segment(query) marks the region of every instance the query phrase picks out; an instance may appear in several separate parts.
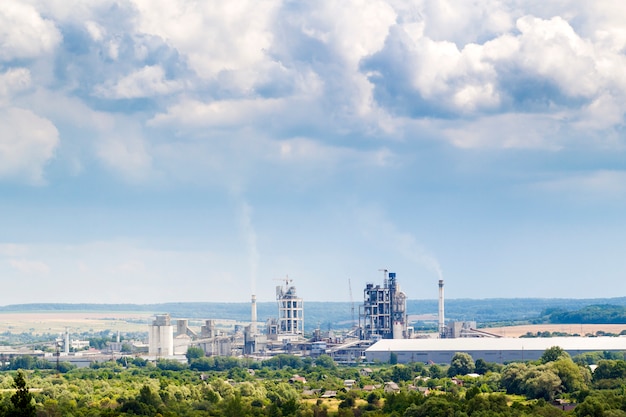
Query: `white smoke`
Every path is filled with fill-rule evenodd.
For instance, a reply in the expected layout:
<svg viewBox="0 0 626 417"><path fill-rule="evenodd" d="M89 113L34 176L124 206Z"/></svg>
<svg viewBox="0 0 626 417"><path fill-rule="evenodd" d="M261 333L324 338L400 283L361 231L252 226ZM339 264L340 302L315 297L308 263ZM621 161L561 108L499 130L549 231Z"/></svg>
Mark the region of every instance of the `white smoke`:
<svg viewBox="0 0 626 417"><path fill-rule="evenodd" d="M401 231L390 221L386 217L380 209L371 207L361 212L359 218L365 235L373 241L383 243L385 247L395 251L405 258L434 272L438 277L438 279L443 279L442 269L437 258L418 242L416 238L410 233Z"/></svg>
<svg viewBox="0 0 626 417"><path fill-rule="evenodd" d="M256 284L260 257L257 245L257 235L252 220L253 209L245 200L241 206L240 223L242 234L247 246L248 263L250 278L250 286L251 294L256 294Z"/></svg>

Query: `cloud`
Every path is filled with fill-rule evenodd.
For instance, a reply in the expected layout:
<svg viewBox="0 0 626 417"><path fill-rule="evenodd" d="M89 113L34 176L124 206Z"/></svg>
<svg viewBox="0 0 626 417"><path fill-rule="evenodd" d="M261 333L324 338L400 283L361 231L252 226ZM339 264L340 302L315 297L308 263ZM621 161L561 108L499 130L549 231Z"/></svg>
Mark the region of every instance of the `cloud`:
<svg viewBox="0 0 626 417"><path fill-rule="evenodd" d="M10 243L4 243L0 245L0 256L11 257L17 257L24 256L28 251L28 247L25 245Z"/></svg>
<svg viewBox="0 0 626 417"><path fill-rule="evenodd" d="M35 58L53 51L61 41L61 36L53 21L43 18L34 7L19 0L7 0L0 2L0 60L28 59Z"/></svg>
<svg viewBox="0 0 626 417"><path fill-rule="evenodd" d="M95 88L96 94L104 98L125 99L129 99L149 97L169 94L181 90L182 86L180 82L165 79L165 72L159 65L154 66L146 66L122 78L110 86L99 86Z"/></svg>
<svg viewBox="0 0 626 417"><path fill-rule="evenodd" d="M30 275L46 275L50 273L50 267L46 263L39 261L28 260L22 259L12 259L8 261L11 267L20 273Z"/></svg>
<svg viewBox="0 0 626 417"><path fill-rule="evenodd" d="M437 275L439 279L442 279L442 269L436 257L421 244L413 234L401 231L387 217L379 208L369 206L361 209L358 213L358 222L361 228L362 233L372 244L376 244L378 248L397 253L403 258L415 264L424 267ZM385 254L380 256L385 259Z"/></svg>
<svg viewBox="0 0 626 417"><path fill-rule="evenodd" d="M111 132L100 140L97 145L97 154L101 160L107 167L121 175L130 182L142 182L149 178L152 173L152 157L146 143L142 138L131 133L125 134L121 132Z"/></svg>
<svg viewBox="0 0 626 417"><path fill-rule="evenodd" d="M30 71L26 68L12 68L0 74L0 105L8 105L15 93L25 90L31 86L31 76Z"/></svg>
<svg viewBox="0 0 626 417"><path fill-rule="evenodd" d="M567 142L559 128L565 123L562 119L563 115L553 115L514 113L500 114L467 120L448 121L437 123L443 138L459 148L468 149L491 148L516 149L541 149L549 151L557 151L563 148Z"/></svg>
<svg viewBox="0 0 626 417"><path fill-rule="evenodd" d="M246 0L236 3L209 4L201 3L193 3L182 0L134 0L134 4L139 12L137 16L137 30L143 33L154 35L166 40L174 48L186 56L190 66L199 77L211 79L226 71L235 75L231 87L243 92L254 84L258 75L257 69L268 62L266 52L273 40L271 25L274 20L274 11L279 4L279 1L250 1Z"/></svg>
<svg viewBox="0 0 626 417"><path fill-rule="evenodd" d="M129 260L131 261L126 261L118 265L116 268L117 271L126 274L136 274L145 273L146 269L145 265L142 261L136 260Z"/></svg>
<svg viewBox="0 0 626 417"><path fill-rule="evenodd" d="M32 184L40 184L44 182L43 174L45 165L54 157L54 153L59 143L59 135L57 129L50 121L35 114L30 110L14 108L0 109L0 148L0 178L16 178Z"/></svg>
<svg viewBox="0 0 626 417"><path fill-rule="evenodd" d="M152 126L173 124L177 126L194 127L243 127L257 124L273 114L277 114L286 104L282 99L259 99L229 100L222 100L210 102L204 102L196 100L187 100L179 102L168 109L167 113L158 115L148 123Z"/></svg>
<svg viewBox="0 0 626 417"><path fill-rule="evenodd" d="M596 6L577 1L557 4L527 4L514 0L489 0L476 4L452 0L316 2L299 4L272 0L215 5L180 0L81 1L29 0L2 4L0 14L17 18L29 29L22 34L12 25L0 39L26 38L33 46L24 50L25 58L53 54L48 72L27 64L19 68L8 67L0 77L0 103L19 103L26 109L54 124L63 140L62 158L54 164L72 166L71 172L86 172L95 158L119 177L134 183L149 180L208 182L244 183L268 164L299 170L293 178L308 176L311 161L330 167L389 166L404 144L439 139L461 149L491 148L561 150L575 142L566 136L604 142L604 146L619 146L626 111L625 34L620 22L623 13L604 1ZM42 182L42 168L31 169L29 182ZM8 51L5 60L17 59L16 53ZM232 162L241 172L227 173Z"/></svg>
<svg viewBox="0 0 626 417"><path fill-rule="evenodd" d="M540 181L532 185L532 189L551 195L557 195L561 198L566 198L571 201L575 201L586 202L592 204L613 200L620 201L626 201L626 172L617 170L594 170L596 171L567 173L554 175L554 178Z"/></svg>

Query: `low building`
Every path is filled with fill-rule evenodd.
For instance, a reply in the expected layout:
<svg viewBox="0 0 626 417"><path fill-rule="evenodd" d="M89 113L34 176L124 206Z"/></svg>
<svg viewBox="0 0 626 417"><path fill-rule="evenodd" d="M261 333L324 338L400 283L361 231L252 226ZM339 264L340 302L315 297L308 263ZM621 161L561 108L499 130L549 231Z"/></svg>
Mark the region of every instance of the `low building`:
<svg viewBox="0 0 626 417"><path fill-rule="evenodd" d="M583 353L599 351L626 352L626 337L556 337L554 338L470 338L448 339L384 339L377 342L364 352L368 362L389 362L392 352L396 355L397 363L409 363L414 362L448 364L456 352L464 352L470 354L474 360L482 359L488 362L502 363L514 361L538 360L548 348L557 346L573 356Z"/></svg>

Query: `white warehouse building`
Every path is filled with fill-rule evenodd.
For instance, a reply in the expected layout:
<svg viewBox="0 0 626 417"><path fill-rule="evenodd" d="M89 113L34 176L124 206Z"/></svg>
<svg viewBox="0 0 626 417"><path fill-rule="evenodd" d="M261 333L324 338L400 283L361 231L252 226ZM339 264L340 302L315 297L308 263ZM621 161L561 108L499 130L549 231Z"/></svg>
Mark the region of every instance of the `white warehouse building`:
<svg viewBox="0 0 626 417"><path fill-rule="evenodd" d="M582 353L599 351L618 352L626 352L626 337L555 337L553 338L467 338L445 339L384 339L377 342L365 351L365 355L368 362L389 362L392 352L396 354L398 363L408 363L415 362L445 364L449 364L455 353L462 352L470 354L474 360L482 359L488 362L505 363L505 362L535 360L540 358L546 349L557 346L569 353L572 357Z"/></svg>

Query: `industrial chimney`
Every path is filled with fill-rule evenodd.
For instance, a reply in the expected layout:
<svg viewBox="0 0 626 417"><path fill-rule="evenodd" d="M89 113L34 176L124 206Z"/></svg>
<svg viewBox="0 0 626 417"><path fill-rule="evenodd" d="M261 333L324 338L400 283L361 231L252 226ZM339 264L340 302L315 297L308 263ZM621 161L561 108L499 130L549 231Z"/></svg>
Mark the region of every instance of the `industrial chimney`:
<svg viewBox="0 0 626 417"><path fill-rule="evenodd" d="M438 325L438 329L440 337L445 337L445 328L444 305L444 281L440 279L438 283L439 287L439 293L438 314L438 318L439 322Z"/></svg>
<svg viewBox="0 0 626 417"><path fill-rule="evenodd" d="M66 356L69 355L70 351L70 335L69 330L66 326L64 337L64 353Z"/></svg>
<svg viewBox="0 0 626 417"><path fill-rule="evenodd" d="M253 294L251 297L251 316L250 333L254 336L257 332L257 313L256 300L256 296Z"/></svg>

